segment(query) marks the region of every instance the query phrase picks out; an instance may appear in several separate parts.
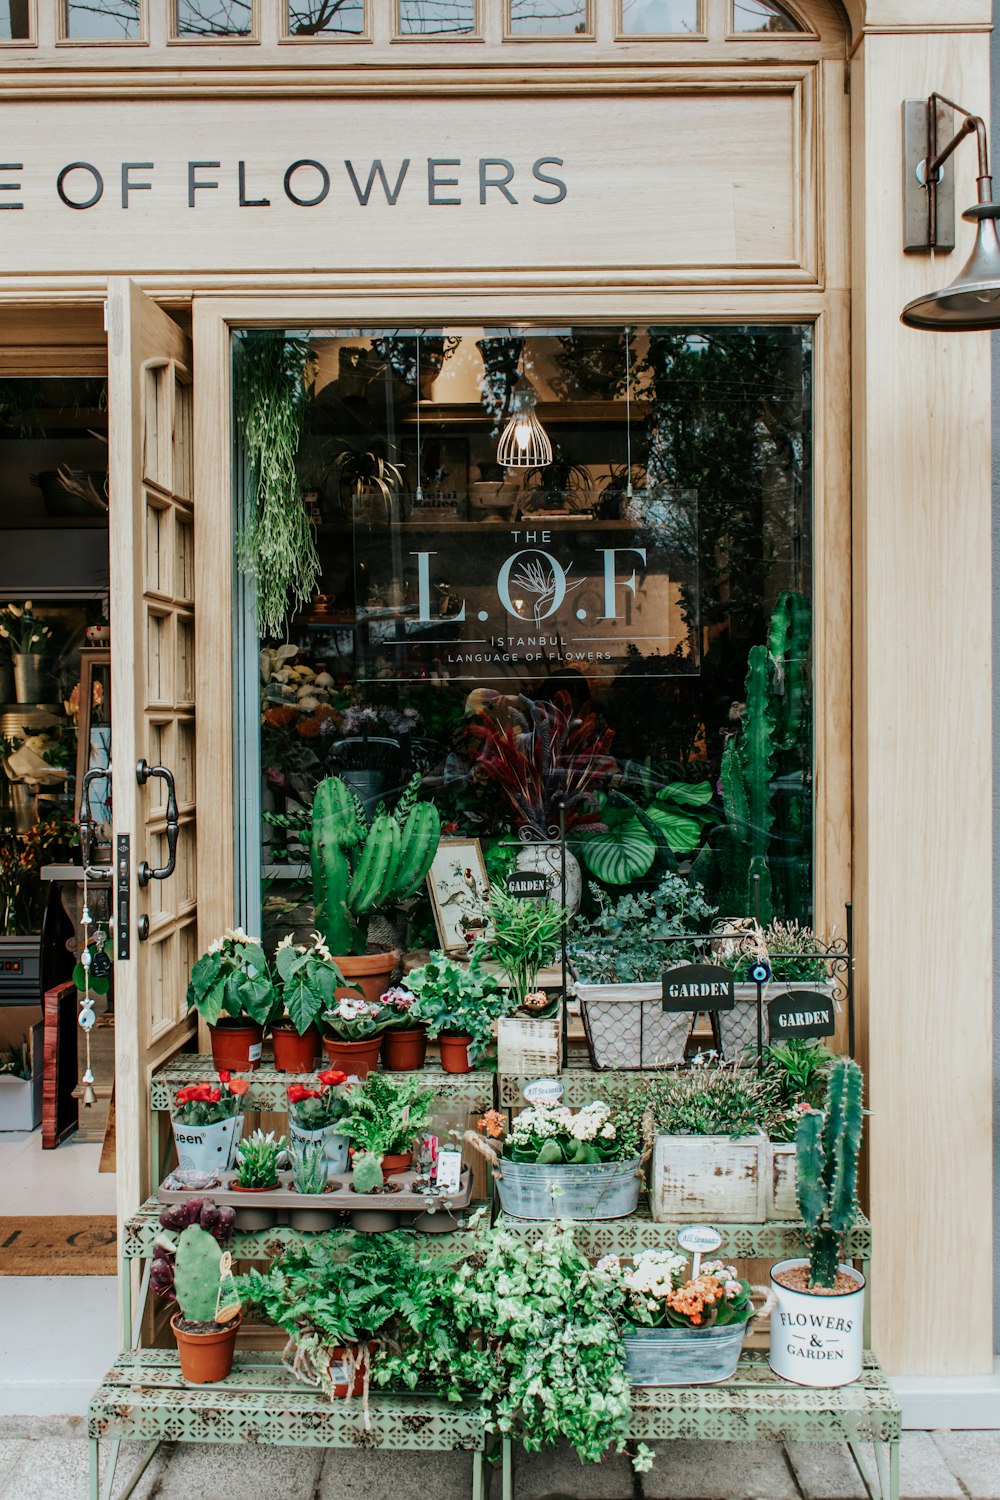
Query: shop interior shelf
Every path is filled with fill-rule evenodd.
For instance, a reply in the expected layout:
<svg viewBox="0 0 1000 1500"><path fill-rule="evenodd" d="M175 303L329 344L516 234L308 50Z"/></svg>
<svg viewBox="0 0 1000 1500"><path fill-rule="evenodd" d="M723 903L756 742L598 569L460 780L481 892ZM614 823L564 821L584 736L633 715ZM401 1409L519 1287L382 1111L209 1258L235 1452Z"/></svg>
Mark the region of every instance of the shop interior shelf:
<svg viewBox="0 0 1000 1500"><path fill-rule="evenodd" d="M593 1258L609 1254L629 1254L643 1249L662 1248L677 1249L677 1233L686 1226L676 1223L653 1222L644 1192L638 1212L626 1219L581 1221L574 1224L575 1243L582 1252ZM723 1238L718 1255L741 1260L758 1259L774 1261L801 1254L804 1228L801 1221L767 1221L756 1223L719 1223L715 1225ZM871 1224L862 1214L847 1236L846 1253L848 1259L865 1263L870 1259L872 1244ZM501 1211L496 1222L523 1238L530 1239L544 1231L546 1223L515 1218Z"/></svg>
<svg viewBox="0 0 1000 1500"><path fill-rule="evenodd" d="M430 1061L419 1073L389 1074L396 1079L418 1079L439 1094L456 1101L468 1101L470 1109L487 1108L493 1103L495 1074L484 1069L462 1074L446 1072ZM151 1105L154 1111L170 1111L174 1093L186 1084L216 1077L216 1068L209 1055L179 1054L155 1073L152 1080ZM286 1109L286 1088L289 1083L310 1078L312 1074L294 1074L277 1071L266 1065L247 1075L251 1086L245 1098L246 1111L269 1111L283 1113Z"/></svg>

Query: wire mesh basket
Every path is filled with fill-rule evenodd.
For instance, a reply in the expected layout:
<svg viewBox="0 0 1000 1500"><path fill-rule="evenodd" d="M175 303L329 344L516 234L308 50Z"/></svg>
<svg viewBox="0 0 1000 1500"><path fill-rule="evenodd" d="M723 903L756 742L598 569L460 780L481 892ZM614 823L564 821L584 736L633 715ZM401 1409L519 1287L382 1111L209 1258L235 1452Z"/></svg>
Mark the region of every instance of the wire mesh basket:
<svg viewBox="0 0 1000 1500"><path fill-rule="evenodd" d="M592 1063L595 1068L635 1070L683 1064L689 1035L695 1018L693 1012L677 1013L663 1012L663 983L589 985L577 981L575 986Z"/></svg>

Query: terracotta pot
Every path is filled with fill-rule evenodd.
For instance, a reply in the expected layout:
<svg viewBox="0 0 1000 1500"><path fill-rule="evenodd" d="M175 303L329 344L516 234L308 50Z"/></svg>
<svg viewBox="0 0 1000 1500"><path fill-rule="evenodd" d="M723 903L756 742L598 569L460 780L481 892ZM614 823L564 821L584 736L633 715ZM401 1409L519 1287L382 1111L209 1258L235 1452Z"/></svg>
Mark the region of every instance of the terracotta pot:
<svg viewBox="0 0 1000 1500"><path fill-rule="evenodd" d="M350 984L359 986L367 1000L376 1004L390 984L391 978L399 963L399 953L394 950L388 953L374 954L335 956L335 961L344 977ZM343 987L335 990L335 999L358 999L357 989Z"/></svg>
<svg viewBox="0 0 1000 1500"><path fill-rule="evenodd" d="M349 1075L355 1074L359 1079L363 1079L377 1066L382 1040L382 1033L373 1037L359 1041L346 1041L330 1036L323 1036L323 1043L331 1068L340 1070Z"/></svg>
<svg viewBox="0 0 1000 1500"><path fill-rule="evenodd" d="M238 1184L235 1180L231 1180L229 1184L229 1191L234 1192L248 1194L256 1194L273 1192L279 1190L281 1184L277 1178L272 1184L262 1187L249 1187Z"/></svg>
<svg viewBox="0 0 1000 1500"><path fill-rule="evenodd" d="M313 1024L301 1037L292 1024L280 1024L272 1027L272 1038L274 1053L274 1066L277 1071L296 1073L309 1073L313 1071L320 1053L320 1037L318 1027Z"/></svg>
<svg viewBox="0 0 1000 1500"><path fill-rule="evenodd" d="M253 1021L240 1019L227 1022L223 1021L209 1027L213 1062L217 1070L241 1074L259 1067L262 1049L263 1028Z"/></svg>
<svg viewBox="0 0 1000 1500"><path fill-rule="evenodd" d="M460 1034L447 1035L442 1033L439 1040L441 1063L444 1071L451 1073L463 1073L471 1071L471 1064L468 1054L468 1048L471 1042L471 1036Z"/></svg>
<svg viewBox="0 0 1000 1500"><path fill-rule="evenodd" d="M427 1043L427 1035L424 1027L402 1029L391 1029L383 1033L381 1060L383 1068L389 1071L416 1071L423 1067L426 1055Z"/></svg>
<svg viewBox="0 0 1000 1500"><path fill-rule="evenodd" d="M199 1384L220 1382L231 1374L236 1338L242 1319L238 1317L231 1325L204 1333L194 1333L182 1330L177 1326L183 1315L178 1311L171 1319L171 1327L177 1343L182 1376L190 1383Z"/></svg>
<svg viewBox="0 0 1000 1500"><path fill-rule="evenodd" d="M357 1356L357 1346L344 1347L338 1346L330 1349L330 1374L333 1381L332 1394L334 1398L345 1398L363 1394L367 1365L367 1352L361 1354L354 1365L353 1382L349 1382L350 1367L346 1362L349 1356ZM342 1375L342 1379L336 1380L336 1374Z"/></svg>
<svg viewBox="0 0 1000 1500"><path fill-rule="evenodd" d="M389 1154L383 1155L381 1164L384 1178L408 1171L412 1165L413 1153L410 1151L405 1153Z"/></svg>

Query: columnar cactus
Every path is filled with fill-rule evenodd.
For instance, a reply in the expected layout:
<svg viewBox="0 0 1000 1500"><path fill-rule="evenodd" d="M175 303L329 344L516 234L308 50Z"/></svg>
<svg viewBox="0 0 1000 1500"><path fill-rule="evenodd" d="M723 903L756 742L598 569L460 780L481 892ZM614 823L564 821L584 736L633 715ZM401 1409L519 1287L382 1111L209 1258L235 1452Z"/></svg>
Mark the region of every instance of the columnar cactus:
<svg viewBox="0 0 1000 1500"><path fill-rule="evenodd" d="M810 1259L809 1286L834 1288L846 1237L857 1216L857 1171L862 1132L863 1104L863 1080L861 1070L855 1061L842 1057L832 1065L824 1110L804 1113L796 1132L798 1205L808 1231Z"/></svg>
<svg viewBox="0 0 1000 1500"><path fill-rule="evenodd" d="M727 827L738 854L733 862L740 864L740 888L733 894L747 914L758 916L763 924L770 922L772 914L771 880L767 857L773 817L771 784L774 752L774 715L770 689L770 658L766 646L755 646L749 653L745 690L746 700L739 733L728 740L723 753L721 779ZM754 877L761 877L756 887ZM759 909L755 899L759 893Z"/></svg>
<svg viewBox="0 0 1000 1500"><path fill-rule="evenodd" d="M368 916L405 899L420 887L429 870L440 839L440 817L432 803L415 801L420 777L415 774L394 812L380 811L368 827L362 803L345 783L335 776L324 780L317 789L312 812L311 853L314 904L317 923L328 948L336 956L365 950Z"/></svg>
<svg viewBox="0 0 1000 1500"><path fill-rule="evenodd" d="M215 1320L221 1276L220 1271L223 1251L213 1235L195 1225L190 1225L179 1236L176 1247L174 1271L174 1288L177 1301L185 1318L192 1322L210 1323Z"/></svg>

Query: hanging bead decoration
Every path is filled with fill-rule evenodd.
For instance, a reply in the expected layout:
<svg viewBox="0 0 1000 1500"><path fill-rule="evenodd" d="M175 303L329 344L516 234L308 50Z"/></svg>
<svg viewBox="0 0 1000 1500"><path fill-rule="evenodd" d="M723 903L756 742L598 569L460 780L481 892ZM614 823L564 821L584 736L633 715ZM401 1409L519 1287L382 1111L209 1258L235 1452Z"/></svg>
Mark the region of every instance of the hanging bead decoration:
<svg viewBox="0 0 1000 1500"><path fill-rule="evenodd" d="M83 1104L86 1109L92 1107L96 1101L91 1060L90 1035L96 1020L96 1016L90 990L91 970L93 965L94 955L91 949L91 930L93 919L89 908L88 885L88 860L83 861L83 909L81 921L84 938L84 945L80 960L84 973L84 992L78 1017L78 1023L86 1038L86 1065L82 1080L84 1087ZM103 953L104 933L99 925L96 936L99 952Z"/></svg>

